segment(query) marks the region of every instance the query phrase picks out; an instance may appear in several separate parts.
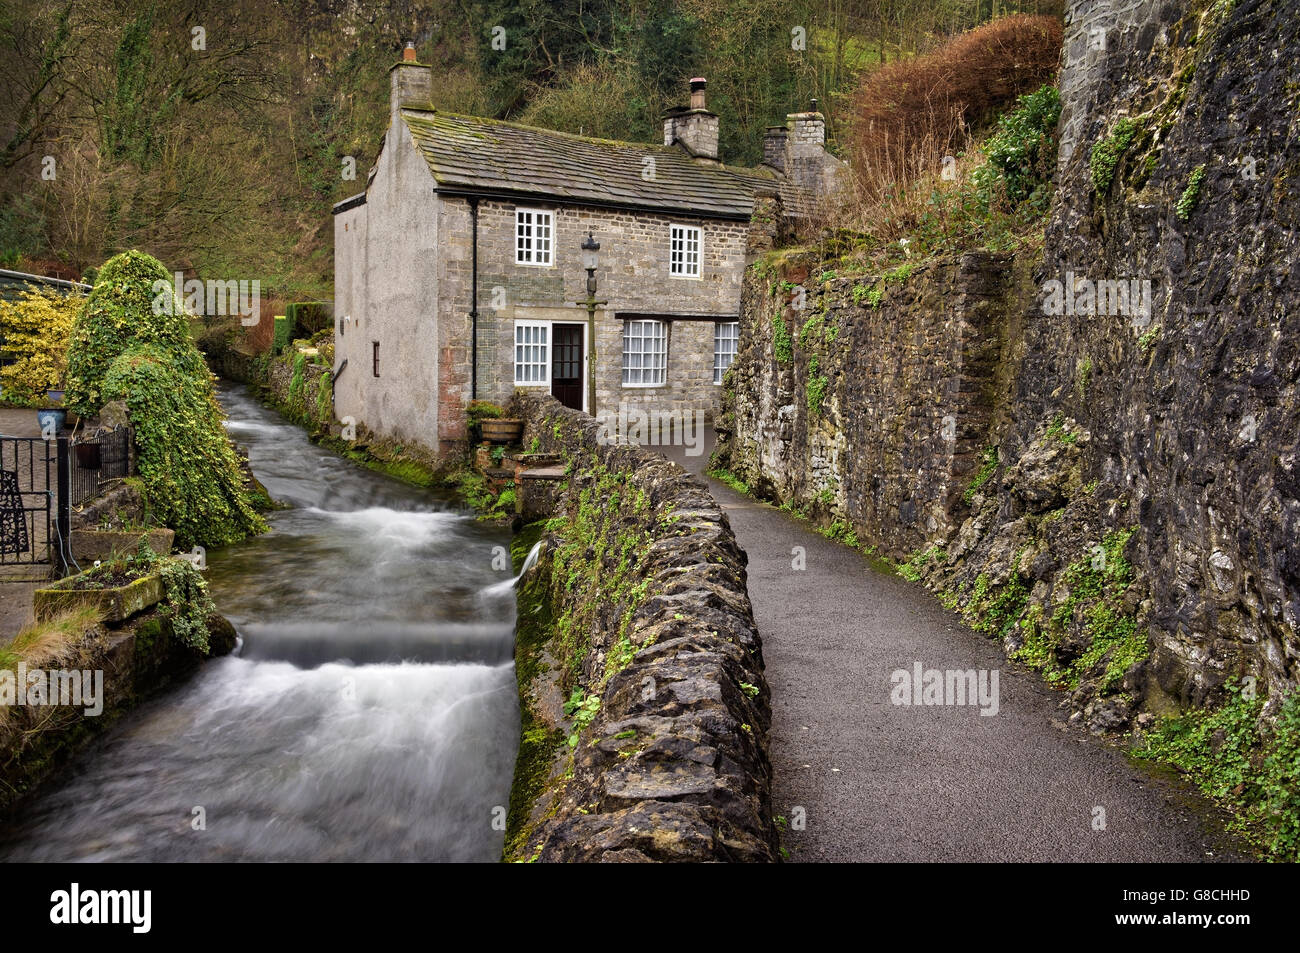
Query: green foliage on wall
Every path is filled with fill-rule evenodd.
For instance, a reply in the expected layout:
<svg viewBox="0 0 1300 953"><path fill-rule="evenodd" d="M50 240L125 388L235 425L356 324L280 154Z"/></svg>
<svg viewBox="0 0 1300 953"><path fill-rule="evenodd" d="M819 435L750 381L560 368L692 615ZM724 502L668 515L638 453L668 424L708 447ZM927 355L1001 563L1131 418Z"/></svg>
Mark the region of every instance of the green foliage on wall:
<svg viewBox="0 0 1300 953"><path fill-rule="evenodd" d="M175 529L180 545L221 546L263 531L266 525L254 511L244 489L241 467L221 423L223 416L206 375L196 378L187 376L170 363L170 355L155 345L139 345L114 360L103 383L104 400L124 400L135 432L140 476L146 486L152 510L163 524Z"/></svg>
<svg viewBox="0 0 1300 953"><path fill-rule="evenodd" d="M986 163L973 173L977 193L986 207L1002 199L1014 205L1027 201L1043 206L1054 168L1056 127L1062 109L1059 94L1055 87L1046 84L1036 92L1019 97L1015 108L998 119L998 130L985 144Z"/></svg>
<svg viewBox="0 0 1300 953"><path fill-rule="evenodd" d="M773 313L772 319L773 341L774 354L778 363L787 364L793 362L793 341L788 327L782 314L778 311Z"/></svg>
<svg viewBox="0 0 1300 953"><path fill-rule="evenodd" d="M1125 116L1117 120L1109 136L1095 145L1092 150L1089 163L1094 187L1099 195L1105 194L1109 189L1118 163L1141 130L1141 126L1132 118Z"/></svg>
<svg viewBox="0 0 1300 953"><path fill-rule="evenodd" d="M998 463L998 451L996 446L991 446L986 448L983 453L981 466L963 494L963 498L967 503L971 502L978 491L992 476L996 470Z"/></svg>
<svg viewBox="0 0 1300 953"><path fill-rule="evenodd" d="M1239 812L1251 838L1274 858L1293 862L1300 859L1300 692L1292 691L1282 700L1274 724L1259 721L1265 700L1237 693L1218 711L1200 710L1162 721L1141 742L1134 752L1140 758L1173 764L1189 775L1203 792Z"/></svg>
<svg viewBox="0 0 1300 953"><path fill-rule="evenodd" d="M1189 181L1176 206L1176 214L1180 220L1187 221L1190 217L1198 202L1206 175L1206 164L1201 164L1190 173Z"/></svg>
<svg viewBox="0 0 1300 953"><path fill-rule="evenodd" d="M820 373L820 365L818 357L815 355L810 359L808 372L809 376L807 386L807 403L810 414L814 416L819 415L829 386L828 378Z"/></svg>

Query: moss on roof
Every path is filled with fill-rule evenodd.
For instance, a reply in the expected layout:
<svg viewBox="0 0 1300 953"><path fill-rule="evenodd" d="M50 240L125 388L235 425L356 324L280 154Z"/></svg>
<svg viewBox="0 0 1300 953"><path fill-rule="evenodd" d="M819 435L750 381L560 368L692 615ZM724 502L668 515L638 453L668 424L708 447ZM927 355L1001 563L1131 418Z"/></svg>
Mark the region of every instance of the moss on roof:
<svg viewBox="0 0 1300 953"><path fill-rule="evenodd" d="M675 146L621 142L554 131L511 122L442 111L405 108L400 113L440 187L526 194L575 202L611 203L716 217L749 218L755 187L777 180L772 170L700 163Z"/></svg>

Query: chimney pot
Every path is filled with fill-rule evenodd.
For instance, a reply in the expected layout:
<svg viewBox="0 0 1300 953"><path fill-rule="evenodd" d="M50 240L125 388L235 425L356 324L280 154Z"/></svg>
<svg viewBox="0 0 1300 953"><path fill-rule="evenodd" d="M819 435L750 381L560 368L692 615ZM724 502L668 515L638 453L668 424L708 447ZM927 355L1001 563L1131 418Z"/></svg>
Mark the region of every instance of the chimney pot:
<svg viewBox="0 0 1300 953"><path fill-rule="evenodd" d="M690 88L690 109L705 109L705 93L706 79L702 77L696 77L689 80Z"/></svg>
<svg viewBox="0 0 1300 953"><path fill-rule="evenodd" d="M403 62L416 62L417 58L415 47L413 41L408 41L403 52Z"/></svg>

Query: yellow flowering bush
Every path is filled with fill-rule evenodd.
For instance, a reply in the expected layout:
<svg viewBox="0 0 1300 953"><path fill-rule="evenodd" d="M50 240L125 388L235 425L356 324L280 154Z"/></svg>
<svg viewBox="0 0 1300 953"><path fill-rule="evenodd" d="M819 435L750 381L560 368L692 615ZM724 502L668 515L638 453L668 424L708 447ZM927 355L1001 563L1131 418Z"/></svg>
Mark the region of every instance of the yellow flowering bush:
<svg viewBox="0 0 1300 953"><path fill-rule="evenodd" d="M67 351L74 319L85 301L81 295L64 295L49 288L22 292L15 300L0 300L0 345L7 356L16 361L0 370L0 383L5 401L20 406L31 406L45 401L47 390L60 389L67 366Z"/></svg>

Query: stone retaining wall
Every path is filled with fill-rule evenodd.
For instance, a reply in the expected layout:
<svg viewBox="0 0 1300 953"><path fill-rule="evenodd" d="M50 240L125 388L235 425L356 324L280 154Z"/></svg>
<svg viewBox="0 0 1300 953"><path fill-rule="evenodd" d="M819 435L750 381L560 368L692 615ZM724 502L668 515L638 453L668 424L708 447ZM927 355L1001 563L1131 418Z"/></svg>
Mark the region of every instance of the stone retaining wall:
<svg viewBox="0 0 1300 953"><path fill-rule="evenodd" d="M545 396L520 396L509 410L526 421L525 445L537 438L541 452L559 454L569 468L569 482L559 496L556 515L539 526L542 556L522 582L516 657L524 727L507 833L506 859L548 861L772 861L778 850L771 806L767 734L771 715L759 639L745 585L745 561L723 513L702 484L659 455L639 448L598 445L596 422Z"/></svg>
<svg viewBox="0 0 1300 953"><path fill-rule="evenodd" d="M720 461L758 491L831 525L833 535L877 546L938 592L972 624L1068 693L1069 717L1099 732L1123 728L1147 715L1217 704L1257 681L1271 708L1300 681L1300 477L1300 397L1294 238L1300 223L1294 185L1300 159L1295 130L1298 47L1280 40L1300 28L1298 8L1276 0L1240 3L1074 0L1067 19L1057 191L1041 254L1025 253L998 275L992 256L967 280L969 257L903 275L812 282L820 263L747 278L739 355L731 373ZM792 312L788 287L808 283L806 310Z"/></svg>
<svg viewBox="0 0 1300 953"><path fill-rule="evenodd" d="M0 709L0 818L8 817L46 782L54 779L72 759L120 717L168 685L189 675L204 658L174 637L170 623L155 605L118 624L96 624L60 658L30 663L29 670L103 671L103 711L97 715L86 715L84 706L16 706ZM235 647L236 633L230 622L218 614L208 617L211 656L227 655Z"/></svg>

